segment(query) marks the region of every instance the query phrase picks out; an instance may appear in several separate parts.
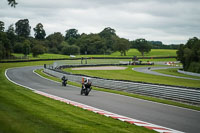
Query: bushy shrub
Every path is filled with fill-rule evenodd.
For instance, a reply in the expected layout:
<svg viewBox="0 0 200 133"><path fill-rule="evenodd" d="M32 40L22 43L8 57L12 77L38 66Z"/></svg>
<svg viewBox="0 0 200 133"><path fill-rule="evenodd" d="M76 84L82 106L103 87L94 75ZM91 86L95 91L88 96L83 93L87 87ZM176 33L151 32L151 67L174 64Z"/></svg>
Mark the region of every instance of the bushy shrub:
<svg viewBox="0 0 200 133"><path fill-rule="evenodd" d="M189 71L191 72L200 73L200 63L196 62L192 62L189 67L188 70Z"/></svg>
<svg viewBox="0 0 200 133"><path fill-rule="evenodd" d="M178 51L177 52L177 58L183 65L184 72L185 71L189 71L193 72L200 73L200 44L200 40L196 37L189 39L187 43L185 45L181 44L179 47Z"/></svg>
<svg viewBox="0 0 200 133"><path fill-rule="evenodd" d="M50 48L48 52L50 53L57 54L59 53L58 49L55 47L51 48Z"/></svg>
<svg viewBox="0 0 200 133"><path fill-rule="evenodd" d="M23 43L21 43L17 42L14 46L14 53L23 53Z"/></svg>
<svg viewBox="0 0 200 133"><path fill-rule="evenodd" d="M35 45L32 49L33 57L36 57L41 54L44 54L45 50L45 48L41 45Z"/></svg>
<svg viewBox="0 0 200 133"><path fill-rule="evenodd" d="M80 48L78 46L74 45L68 45L64 46L62 50L62 54L67 55L76 55L80 53Z"/></svg>
<svg viewBox="0 0 200 133"><path fill-rule="evenodd" d="M0 59L3 59L5 55L5 49L1 41L0 42Z"/></svg>

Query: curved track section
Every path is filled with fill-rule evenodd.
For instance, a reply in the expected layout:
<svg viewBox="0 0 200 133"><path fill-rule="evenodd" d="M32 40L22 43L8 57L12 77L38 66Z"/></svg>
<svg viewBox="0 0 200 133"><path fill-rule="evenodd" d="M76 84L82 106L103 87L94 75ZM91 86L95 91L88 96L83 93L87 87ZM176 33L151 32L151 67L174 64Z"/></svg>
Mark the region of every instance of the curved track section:
<svg viewBox="0 0 200 133"><path fill-rule="evenodd" d="M115 113L121 115L136 119L159 125L177 130L185 132L195 133L199 132L200 128L199 124L200 122L200 112L182 108L156 103L129 97L120 95L103 92L92 90L88 96L80 96L80 88L70 86L62 87L60 83L53 82L43 78L33 73L33 69L41 68L39 67L24 67L22 68L18 68L8 69L6 73L9 79L17 83L34 89L40 91L50 94L54 95L74 101L87 105L104 110Z"/></svg>

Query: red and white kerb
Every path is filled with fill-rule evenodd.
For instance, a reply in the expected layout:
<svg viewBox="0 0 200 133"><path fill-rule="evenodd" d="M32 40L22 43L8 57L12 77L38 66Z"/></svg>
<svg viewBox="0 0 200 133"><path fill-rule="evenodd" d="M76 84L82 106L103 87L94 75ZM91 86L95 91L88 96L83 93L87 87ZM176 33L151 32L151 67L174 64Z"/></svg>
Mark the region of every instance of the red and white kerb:
<svg viewBox="0 0 200 133"><path fill-rule="evenodd" d="M46 93L40 91L36 91L36 89L34 92L41 95L48 97L48 98L52 98L52 99L67 103L68 104L88 110L99 114L102 115L116 119L120 120L121 121L127 122L131 124L136 124L134 125L141 126L147 128L151 130L154 130L161 133L182 133L182 132L168 128L160 126L153 124L138 120L124 116L113 113L99 109L83 104L76 102L63 98Z"/></svg>

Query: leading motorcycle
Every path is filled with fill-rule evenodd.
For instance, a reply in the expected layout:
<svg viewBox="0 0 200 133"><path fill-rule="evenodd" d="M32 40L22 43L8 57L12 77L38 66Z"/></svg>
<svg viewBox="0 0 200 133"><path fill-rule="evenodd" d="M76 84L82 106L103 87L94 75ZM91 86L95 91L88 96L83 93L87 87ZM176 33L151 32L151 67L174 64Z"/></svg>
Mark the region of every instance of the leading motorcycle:
<svg viewBox="0 0 200 133"><path fill-rule="evenodd" d="M82 83L81 94L80 92L81 95L85 94L86 97L92 89L91 84L92 86L92 81L91 83L90 78L84 77L82 79Z"/></svg>

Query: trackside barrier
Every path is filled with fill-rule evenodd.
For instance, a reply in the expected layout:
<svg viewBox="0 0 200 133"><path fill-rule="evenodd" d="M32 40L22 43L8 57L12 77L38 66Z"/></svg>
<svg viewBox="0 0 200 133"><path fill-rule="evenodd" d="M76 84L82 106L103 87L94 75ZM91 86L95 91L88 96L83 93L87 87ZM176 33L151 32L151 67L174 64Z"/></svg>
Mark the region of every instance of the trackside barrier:
<svg viewBox="0 0 200 133"><path fill-rule="evenodd" d="M160 85L148 84L131 82L121 81L105 79L100 78L90 77L93 85L99 87L116 90L139 94L155 97L183 102L192 104L196 105L200 105L200 90L198 89L189 89L185 88L168 86ZM74 75L60 70L50 69L44 69L44 72L57 77L60 78L64 75L71 81L81 83L81 80L82 76L80 75Z"/></svg>

